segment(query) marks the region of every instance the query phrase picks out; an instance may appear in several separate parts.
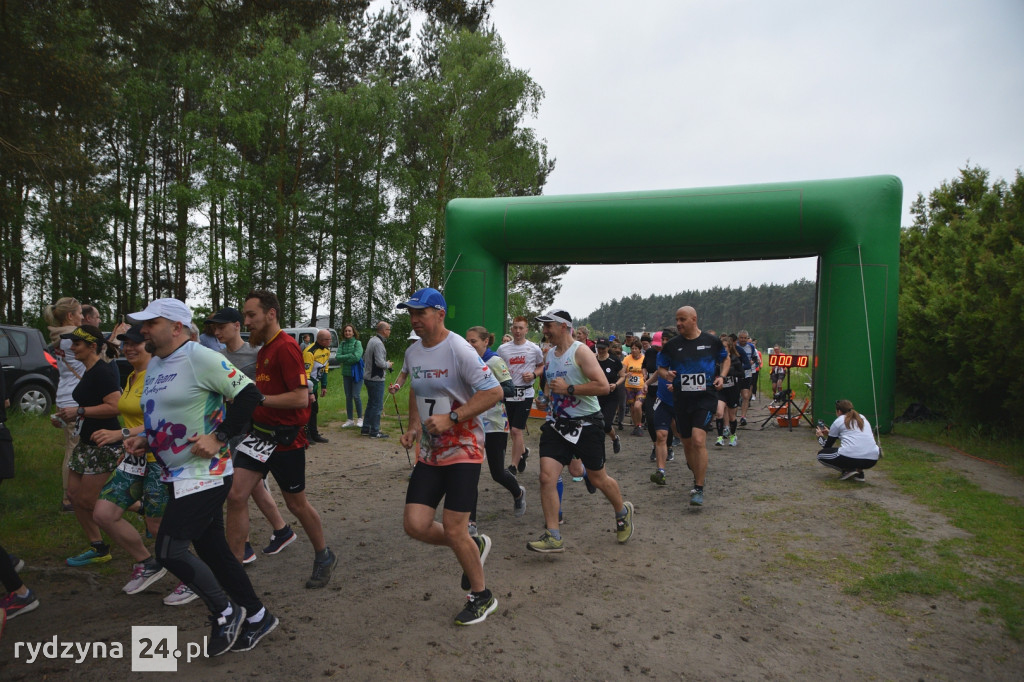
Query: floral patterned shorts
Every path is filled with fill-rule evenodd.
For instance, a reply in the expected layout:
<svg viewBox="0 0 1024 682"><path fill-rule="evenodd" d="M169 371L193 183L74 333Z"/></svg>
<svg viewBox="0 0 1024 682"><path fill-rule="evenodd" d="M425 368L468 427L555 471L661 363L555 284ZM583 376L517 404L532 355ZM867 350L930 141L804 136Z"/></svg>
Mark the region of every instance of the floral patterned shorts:
<svg viewBox="0 0 1024 682"><path fill-rule="evenodd" d="M109 473L115 469L122 452L121 444L112 447L90 444L80 441L73 450L68 464L69 470L80 474L102 474Z"/></svg>

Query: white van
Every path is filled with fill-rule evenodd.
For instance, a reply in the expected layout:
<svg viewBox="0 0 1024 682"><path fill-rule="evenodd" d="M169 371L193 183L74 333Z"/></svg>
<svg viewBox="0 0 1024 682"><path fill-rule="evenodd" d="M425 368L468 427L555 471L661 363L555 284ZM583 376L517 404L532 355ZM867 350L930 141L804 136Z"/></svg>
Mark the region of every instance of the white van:
<svg viewBox="0 0 1024 682"><path fill-rule="evenodd" d="M300 349L304 350L309 345L314 342L316 334L319 330L315 327L302 327L298 328L285 328L281 331L288 334L298 342ZM340 344L337 330L330 328L325 329L331 333L331 341L330 348L331 352L330 361L330 367L333 369L341 366L336 359L338 348Z"/></svg>

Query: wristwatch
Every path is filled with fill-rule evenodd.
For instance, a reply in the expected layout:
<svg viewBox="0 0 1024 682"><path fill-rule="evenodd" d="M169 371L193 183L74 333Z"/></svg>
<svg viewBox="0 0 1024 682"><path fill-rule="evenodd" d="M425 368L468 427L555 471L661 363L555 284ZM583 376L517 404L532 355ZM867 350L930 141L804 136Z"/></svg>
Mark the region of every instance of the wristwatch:
<svg viewBox="0 0 1024 682"><path fill-rule="evenodd" d="M81 406L77 408L77 412L76 412L79 417L84 417L85 415L85 408Z"/></svg>
<svg viewBox="0 0 1024 682"><path fill-rule="evenodd" d="M454 423L458 423L459 419L459 417L456 411L451 411L449 415L450 420Z"/></svg>
<svg viewBox="0 0 1024 682"><path fill-rule="evenodd" d="M220 443L227 443L230 437L225 433L219 430L214 432L214 434Z"/></svg>
<svg viewBox="0 0 1024 682"><path fill-rule="evenodd" d="M121 429L122 439L125 440L131 437L131 433L129 429L127 428L123 428Z"/></svg>
<svg viewBox="0 0 1024 682"><path fill-rule="evenodd" d="M574 385L570 384L569 386L568 384L566 391L569 396L574 395L575 391L575 389Z"/></svg>

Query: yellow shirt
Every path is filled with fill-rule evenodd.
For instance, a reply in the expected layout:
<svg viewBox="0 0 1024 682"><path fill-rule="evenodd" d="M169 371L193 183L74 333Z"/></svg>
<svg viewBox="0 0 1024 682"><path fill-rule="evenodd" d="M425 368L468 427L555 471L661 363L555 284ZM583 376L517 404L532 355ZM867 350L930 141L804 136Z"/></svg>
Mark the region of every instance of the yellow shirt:
<svg viewBox="0 0 1024 682"><path fill-rule="evenodd" d="M625 387L628 389L638 390L644 388L644 372L643 368L644 356L642 355L638 358L634 358L631 353L623 358L623 364L625 371Z"/></svg>
<svg viewBox="0 0 1024 682"><path fill-rule="evenodd" d="M118 401L118 408L125 427L131 429L135 427L144 425L144 418L141 400L145 380L146 370L139 371L132 371L127 380L127 384ZM147 455L147 462L156 462L155 457L150 451Z"/></svg>

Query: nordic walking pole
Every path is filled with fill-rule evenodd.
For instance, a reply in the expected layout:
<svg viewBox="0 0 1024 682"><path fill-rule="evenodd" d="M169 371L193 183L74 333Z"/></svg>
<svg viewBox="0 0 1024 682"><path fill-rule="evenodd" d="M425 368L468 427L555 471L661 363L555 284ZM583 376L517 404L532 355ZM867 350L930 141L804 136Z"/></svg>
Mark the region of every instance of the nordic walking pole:
<svg viewBox="0 0 1024 682"><path fill-rule="evenodd" d="M397 398L395 393L391 393L396 411L398 417L401 435L404 436L404 428L402 422L402 416L399 410L397 402ZM405 448L408 464L412 467L411 459L409 453L409 449Z"/></svg>

